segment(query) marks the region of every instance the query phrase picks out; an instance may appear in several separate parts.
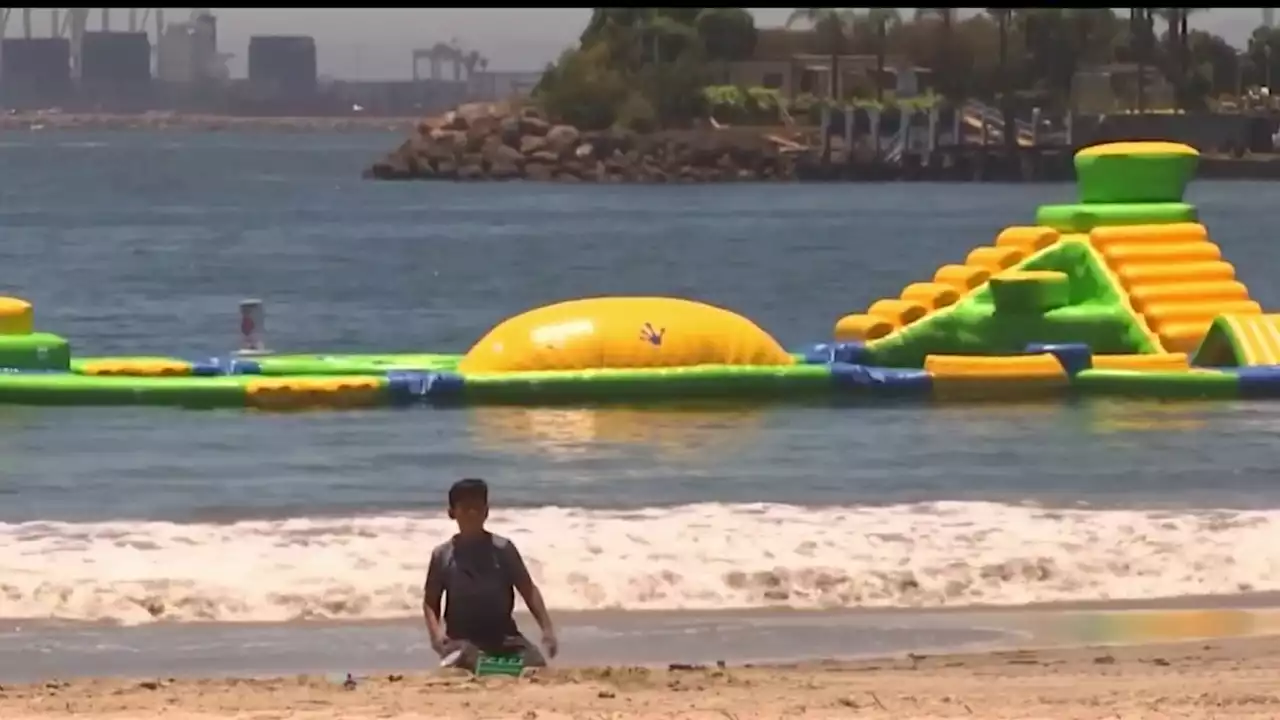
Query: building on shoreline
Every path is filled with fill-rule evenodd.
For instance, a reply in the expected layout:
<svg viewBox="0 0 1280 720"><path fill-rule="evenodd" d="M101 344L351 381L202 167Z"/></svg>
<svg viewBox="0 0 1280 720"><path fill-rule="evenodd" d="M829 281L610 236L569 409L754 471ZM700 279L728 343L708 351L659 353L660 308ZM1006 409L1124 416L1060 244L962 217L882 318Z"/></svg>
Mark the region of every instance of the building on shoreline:
<svg viewBox="0 0 1280 720"><path fill-rule="evenodd" d="M759 32L755 51L751 59L729 63L723 82L742 87L762 87L778 91L782 96L793 99L804 93L827 98L831 93L831 74L837 73L837 91L843 100L860 96L875 97L877 90L890 92L897 98L912 97L927 92L933 83L933 70L913 65L904 56L888 55L882 59L869 54L843 54L832 57L816 31L779 28L761 28Z"/></svg>
<svg viewBox="0 0 1280 720"><path fill-rule="evenodd" d="M456 40L413 52L413 80L369 81L331 80L318 76L318 45L312 36L251 36L247 47L248 79L231 79L226 64L231 55L219 49L217 19L209 9L192 9L187 20L165 23L164 9L129 9L127 30L111 27L111 9L16 9L22 21L20 37L6 37L4 31L14 9L0 9L0 108L20 112L52 110L74 113L130 113L154 111L259 117L274 116L410 116L436 113L469 101L495 100L530 92L542 73L490 71L487 59L476 50L467 50ZM48 36L39 37L32 19L37 12L49 12ZM431 66L428 75L419 74L420 60ZM154 20L154 31L148 32L149 20Z"/></svg>
<svg viewBox="0 0 1280 720"><path fill-rule="evenodd" d="M129 9L127 29L111 26L111 9L16 9L22 22L22 37L5 37L4 30L14 9L0 9L0 109L15 111L58 110L70 113L139 113L150 110L249 117L401 117L438 113L468 101L501 99L514 95L528 95L542 73L490 70L485 56L464 47L456 40L413 51L413 78L402 81L347 81L320 77L316 67L319 48L311 36L252 36L247 48L248 78L231 78L226 64L232 56L218 47L218 19L206 8L192 9L187 19L165 23L164 9ZM38 37L32 15L49 12L49 36ZM429 66L429 73L419 73L420 61ZM147 32L148 20L154 20L154 31Z"/></svg>

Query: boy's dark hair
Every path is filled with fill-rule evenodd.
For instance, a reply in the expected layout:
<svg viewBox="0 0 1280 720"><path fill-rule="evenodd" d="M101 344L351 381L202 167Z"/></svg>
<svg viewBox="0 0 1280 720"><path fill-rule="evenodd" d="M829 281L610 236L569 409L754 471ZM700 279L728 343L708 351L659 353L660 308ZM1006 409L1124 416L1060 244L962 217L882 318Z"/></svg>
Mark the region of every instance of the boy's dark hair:
<svg viewBox="0 0 1280 720"><path fill-rule="evenodd" d="M488 485L484 480L476 478L464 478L454 483L448 491L448 501L450 509L456 507L459 503L472 500L476 500L487 503L488 499Z"/></svg>

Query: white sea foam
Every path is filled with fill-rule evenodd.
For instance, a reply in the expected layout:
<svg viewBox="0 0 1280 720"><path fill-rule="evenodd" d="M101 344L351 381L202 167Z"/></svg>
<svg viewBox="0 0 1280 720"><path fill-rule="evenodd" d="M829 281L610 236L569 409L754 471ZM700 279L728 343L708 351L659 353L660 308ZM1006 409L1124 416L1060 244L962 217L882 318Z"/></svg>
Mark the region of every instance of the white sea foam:
<svg viewBox="0 0 1280 720"><path fill-rule="evenodd" d="M495 513L491 528L516 540L553 608L694 609L773 606L802 608L920 606L1158 597L1280 589L1280 512L1173 512L1049 510L985 503L953 503L813 509L779 505L701 505L627 512L552 508ZM342 519L323 518L212 524L117 522L85 524L45 522L0 525L0 616L148 622L154 620L275 621L302 618L387 618L418 613L422 576L430 549L453 531L444 517L386 516Z"/></svg>

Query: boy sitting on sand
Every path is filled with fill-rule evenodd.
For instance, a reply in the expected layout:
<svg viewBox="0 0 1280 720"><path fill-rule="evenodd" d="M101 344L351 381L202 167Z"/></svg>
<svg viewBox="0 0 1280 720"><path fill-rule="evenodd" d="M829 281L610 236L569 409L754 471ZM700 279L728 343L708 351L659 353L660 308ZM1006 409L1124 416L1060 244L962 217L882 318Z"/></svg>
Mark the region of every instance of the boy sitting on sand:
<svg viewBox="0 0 1280 720"><path fill-rule="evenodd" d="M513 618L514 591L518 590L542 631L542 645L552 659L559 649L553 626L539 589L534 583L517 548L509 539L487 532L484 526L488 516L488 487L484 480L467 478L455 483L448 492L449 517L457 522L459 532L433 550L424 586L423 613L433 649L442 657L450 659L449 665L474 670L480 654L521 655L526 667L546 666L546 660L536 646L521 634ZM446 599L442 626L440 617L442 596Z"/></svg>

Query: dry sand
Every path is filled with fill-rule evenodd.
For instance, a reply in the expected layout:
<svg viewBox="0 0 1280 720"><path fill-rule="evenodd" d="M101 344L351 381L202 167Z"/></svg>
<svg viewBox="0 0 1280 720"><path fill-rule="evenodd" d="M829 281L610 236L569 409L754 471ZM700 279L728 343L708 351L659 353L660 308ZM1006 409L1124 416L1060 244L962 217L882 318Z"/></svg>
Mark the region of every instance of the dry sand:
<svg viewBox="0 0 1280 720"><path fill-rule="evenodd" d="M556 718L625 719L902 718L925 720L936 718L1280 718L1280 638L1254 638L1165 645L947 655L854 662L820 662L771 667L652 670L625 668L558 670L519 679L432 675L380 676L361 680L351 689L321 677L262 680L99 680L55 681L0 689L0 719L29 720L74 716L187 720L222 718L345 720L453 718L551 720Z"/></svg>

